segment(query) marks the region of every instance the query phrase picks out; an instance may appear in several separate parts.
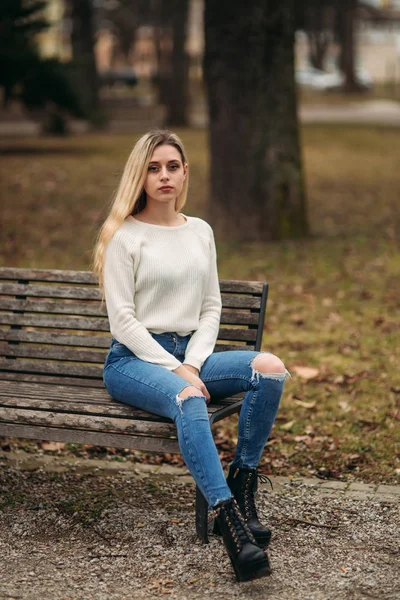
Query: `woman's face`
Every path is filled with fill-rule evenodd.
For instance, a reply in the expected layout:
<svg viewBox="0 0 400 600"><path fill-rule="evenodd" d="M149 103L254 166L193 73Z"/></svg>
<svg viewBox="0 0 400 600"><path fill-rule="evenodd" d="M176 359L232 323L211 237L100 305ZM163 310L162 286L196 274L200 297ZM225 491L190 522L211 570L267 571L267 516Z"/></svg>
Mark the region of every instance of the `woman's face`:
<svg viewBox="0 0 400 600"><path fill-rule="evenodd" d="M187 173L187 164L182 164L182 158L179 151L173 145L162 145L155 148L148 167L148 171L144 186L148 203L171 203L175 208L175 203L177 198L181 192Z"/></svg>

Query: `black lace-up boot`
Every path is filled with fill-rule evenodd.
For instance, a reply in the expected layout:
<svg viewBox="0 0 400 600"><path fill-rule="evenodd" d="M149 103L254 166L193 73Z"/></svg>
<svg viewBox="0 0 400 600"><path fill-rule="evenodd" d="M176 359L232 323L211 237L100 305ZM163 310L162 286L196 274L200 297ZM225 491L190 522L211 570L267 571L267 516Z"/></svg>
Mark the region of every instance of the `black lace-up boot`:
<svg viewBox="0 0 400 600"><path fill-rule="evenodd" d="M239 506L241 512L258 545L264 548L268 546L271 536L271 531L260 523L255 506L255 495L258 485L258 469L239 468L231 464L229 471L227 482ZM214 533L220 535L217 522L214 525Z"/></svg>
<svg viewBox="0 0 400 600"><path fill-rule="evenodd" d="M236 575L237 581L246 581L270 575L271 571L268 556L257 544L246 523L240 511L237 502L232 498L223 502L215 507L214 512L215 520L219 527L226 548Z"/></svg>

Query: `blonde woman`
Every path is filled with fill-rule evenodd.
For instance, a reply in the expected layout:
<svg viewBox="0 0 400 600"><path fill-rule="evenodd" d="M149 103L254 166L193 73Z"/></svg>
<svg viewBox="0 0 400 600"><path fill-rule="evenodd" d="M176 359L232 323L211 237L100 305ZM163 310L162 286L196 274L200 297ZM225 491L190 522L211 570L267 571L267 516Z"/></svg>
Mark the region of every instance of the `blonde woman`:
<svg viewBox="0 0 400 600"><path fill-rule="evenodd" d="M246 351L213 352L218 333L221 309L215 246L212 229L204 220L183 215L180 211L186 202L189 168L182 141L169 131L153 131L143 136L136 144L126 164L111 211L101 230L95 252L95 269L104 292L113 340L105 363L104 383L113 399L174 420L182 455L195 481L215 514L215 532L221 534L239 582L269 575L271 571L265 548L269 543L270 531L259 522L254 501L257 479L257 466L275 418L287 372L281 360L272 354ZM211 432L206 405L211 397L226 397L243 391L246 393L240 416L237 452L226 481Z"/></svg>

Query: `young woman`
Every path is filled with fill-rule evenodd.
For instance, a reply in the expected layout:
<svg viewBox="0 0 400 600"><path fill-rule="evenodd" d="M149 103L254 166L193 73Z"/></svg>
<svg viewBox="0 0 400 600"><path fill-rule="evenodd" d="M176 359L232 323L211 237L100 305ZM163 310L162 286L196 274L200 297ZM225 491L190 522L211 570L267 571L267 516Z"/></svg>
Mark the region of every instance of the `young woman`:
<svg viewBox="0 0 400 600"><path fill-rule="evenodd" d="M104 369L104 385L114 399L174 420L182 455L195 481L215 514L215 532L222 536L238 580L247 580L271 574L268 557L264 549L269 543L270 531L259 522L254 501L257 484L257 465L275 419L287 371L281 360L272 354L247 351L213 352L219 329L221 306L213 231L202 219L186 216L180 212L186 201L189 170L182 141L169 131L153 131L143 136L136 144L126 164L111 211L101 230L95 252L94 266L105 295L111 331L113 338ZM211 432L207 411L210 397L227 397L243 391L247 392L240 414L237 452L226 481Z"/></svg>

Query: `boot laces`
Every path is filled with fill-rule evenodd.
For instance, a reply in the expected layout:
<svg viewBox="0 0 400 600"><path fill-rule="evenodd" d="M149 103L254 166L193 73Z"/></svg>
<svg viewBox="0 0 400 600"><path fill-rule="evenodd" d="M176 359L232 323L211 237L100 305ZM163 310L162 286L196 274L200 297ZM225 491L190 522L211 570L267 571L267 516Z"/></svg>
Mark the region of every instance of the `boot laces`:
<svg viewBox="0 0 400 600"><path fill-rule="evenodd" d="M239 548L249 542L256 544L255 539L241 513L237 502L234 500L229 504L218 507L214 512L214 516L217 517L220 513L221 509L223 509L225 513L225 518L231 531L233 538L236 542Z"/></svg>
<svg viewBox="0 0 400 600"><path fill-rule="evenodd" d="M245 503L244 509L245 515L247 520L254 518L258 519L257 511L255 504L255 493L254 489L258 477L261 483L265 483L269 482L272 490L273 488L272 482L267 475L261 474L257 472L250 472L247 478L245 486Z"/></svg>
<svg viewBox="0 0 400 600"><path fill-rule="evenodd" d="M241 545L242 545L250 541L256 543L244 519L239 510L237 503L235 501L230 511L231 515L233 529L234 529Z"/></svg>

